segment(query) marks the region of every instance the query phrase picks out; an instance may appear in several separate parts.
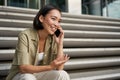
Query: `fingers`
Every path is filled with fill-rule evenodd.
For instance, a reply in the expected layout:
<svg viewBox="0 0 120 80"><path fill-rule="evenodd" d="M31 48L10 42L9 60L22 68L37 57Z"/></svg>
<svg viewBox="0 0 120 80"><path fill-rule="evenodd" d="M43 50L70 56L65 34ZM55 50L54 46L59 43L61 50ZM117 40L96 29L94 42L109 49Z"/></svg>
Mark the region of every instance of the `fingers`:
<svg viewBox="0 0 120 80"><path fill-rule="evenodd" d="M70 58L67 53L66 55L65 53L64 58L66 59Z"/></svg>
<svg viewBox="0 0 120 80"><path fill-rule="evenodd" d="M61 56L58 56L57 60L56 58L56 61L61 63L62 64L68 61L70 58L68 55L69 54L65 54Z"/></svg>
<svg viewBox="0 0 120 80"><path fill-rule="evenodd" d="M63 35L64 32L61 26L59 27L58 28Z"/></svg>
<svg viewBox="0 0 120 80"><path fill-rule="evenodd" d="M59 55L57 58L57 60L65 60L71 58L67 55L69 54L62 54L64 55Z"/></svg>
<svg viewBox="0 0 120 80"><path fill-rule="evenodd" d="M67 54L65 54L61 56L58 56L55 60L51 62L51 66L54 68L55 68L62 65L67 62L70 58Z"/></svg>

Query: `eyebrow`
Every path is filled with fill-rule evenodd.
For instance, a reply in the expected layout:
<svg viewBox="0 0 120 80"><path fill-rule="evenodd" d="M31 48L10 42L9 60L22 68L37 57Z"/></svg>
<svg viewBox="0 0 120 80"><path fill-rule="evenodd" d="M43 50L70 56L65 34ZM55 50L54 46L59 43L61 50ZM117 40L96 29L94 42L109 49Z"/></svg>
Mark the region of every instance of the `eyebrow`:
<svg viewBox="0 0 120 80"><path fill-rule="evenodd" d="M60 17L59 21L61 22L62 20ZM53 17L58 18L55 16L50 16Z"/></svg>

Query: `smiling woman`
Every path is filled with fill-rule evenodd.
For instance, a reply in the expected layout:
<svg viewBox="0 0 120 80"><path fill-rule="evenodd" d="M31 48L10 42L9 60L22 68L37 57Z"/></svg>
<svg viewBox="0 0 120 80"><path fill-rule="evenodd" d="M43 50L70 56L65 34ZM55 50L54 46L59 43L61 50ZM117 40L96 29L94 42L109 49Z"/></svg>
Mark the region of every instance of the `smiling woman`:
<svg viewBox="0 0 120 80"><path fill-rule="evenodd" d="M41 8L34 19L33 24L33 28L28 29L20 33L18 37L18 42L17 44L15 53L11 69L10 70L9 74L6 79L7 80L70 80L69 76L67 72L63 70L64 66L64 63L68 61L69 59L69 57L63 53L63 43L64 33L61 26L60 27L61 16L61 12L58 8L51 5L47 5L42 8ZM60 33L58 36L56 36L55 33L58 29Z"/></svg>

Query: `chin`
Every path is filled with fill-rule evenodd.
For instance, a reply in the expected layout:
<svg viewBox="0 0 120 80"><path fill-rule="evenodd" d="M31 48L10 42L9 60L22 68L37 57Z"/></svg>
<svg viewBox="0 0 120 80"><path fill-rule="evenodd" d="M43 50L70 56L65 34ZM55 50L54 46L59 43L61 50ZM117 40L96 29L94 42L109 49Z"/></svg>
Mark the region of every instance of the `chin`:
<svg viewBox="0 0 120 80"><path fill-rule="evenodd" d="M50 35L54 35L55 32L54 31L50 31L49 29L48 34Z"/></svg>
<svg viewBox="0 0 120 80"><path fill-rule="evenodd" d="M53 35L54 35L54 32L51 32L48 34Z"/></svg>
<svg viewBox="0 0 120 80"><path fill-rule="evenodd" d="M50 34L53 35L54 35L54 33Z"/></svg>

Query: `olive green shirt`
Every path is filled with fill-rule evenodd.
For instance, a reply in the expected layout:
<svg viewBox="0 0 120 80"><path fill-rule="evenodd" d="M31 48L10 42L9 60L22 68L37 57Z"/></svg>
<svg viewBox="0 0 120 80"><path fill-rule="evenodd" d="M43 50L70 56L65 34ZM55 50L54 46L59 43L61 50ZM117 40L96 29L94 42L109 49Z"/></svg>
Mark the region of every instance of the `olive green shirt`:
<svg viewBox="0 0 120 80"><path fill-rule="evenodd" d="M21 32L18 36L18 42L16 46L16 50L14 56L14 57L11 69L10 68L9 74L6 79L7 80L12 80L13 77L18 73L19 73L19 69L18 66L21 65L25 64L32 65L37 65L38 59L38 44L39 38L37 30L36 30L32 28L31 28L29 29L28 29L24 31ZM45 44L44 53L43 59L40 63L40 65L49 65L51 61L55 59L57 55L57 45L52 35L49 35L46 40Z"/></svg>

